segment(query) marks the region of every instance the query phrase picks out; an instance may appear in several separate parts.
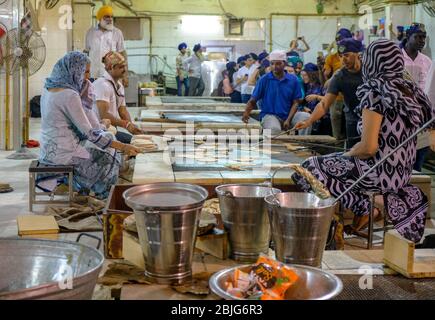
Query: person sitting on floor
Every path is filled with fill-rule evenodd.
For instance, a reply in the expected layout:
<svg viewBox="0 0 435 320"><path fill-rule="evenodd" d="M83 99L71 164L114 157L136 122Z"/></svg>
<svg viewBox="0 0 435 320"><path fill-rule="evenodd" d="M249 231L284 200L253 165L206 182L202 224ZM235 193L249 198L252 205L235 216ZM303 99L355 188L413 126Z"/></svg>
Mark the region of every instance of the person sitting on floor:
<svg viewBox="0 0 435 320"><path fill-rule="evenodd" d="M94 83L97 108L100 119L109 119L112 125L117 127L118 130L116 134L117 140L123 143L131 143L132 135L141 134L144 132L134 125L126 106L124 87L121 82L126 71L126 64L124 56L117 52L110 51L103 58L103 62L105 66L105 71L103 77L97 79ZM122 128L127 130L130 133L122 132L118 128Z"/></svg>
<svg viewBox="0 0 435 320"><path fill-rule="evenodd" d="M295 75L287 74L284 69L286 59L286 55L284 51L275 51L270 54L270 59L272 66L272 72L268 73L260 78L250 99L247 104L242 120L246 123L249 121L251 111L256 108L257 101L262 100L261 107L260 117L263 128L271 130L271 135L276 135L280 133L282 128L289 129L291 125L299 121L309 118L309 114L304 112L297 112L297 107L302 97L302 91L298 80Z"/></svg>
<svg viewBox="0 0 435 320"><path fill-rule="evenodd" d="M43 165L51 166L60 165L74 165L74 188L79 191L93 191L98 198L104 198L108 196L110 187L117 182L120 162L120 156L115 150L119 150L130 156L135 156L141 151L136 147L116 141L111 133L98 129L93 128L85 114L80 95L82 91L85 72L90 61L86 55L80 52L70 52L56 63L50 76L46 80L41 99L41 129L40 140L41 144L39 162Z"/></svg>
<svg viewBox="0 0 435 320"><path fill-rule="evenodd" d="M356 110L361 115L357 126L362 139L349 152L312 157L302 163L302 167L311 172L329 191L333 197L338 197L355 183L361 176L413 134L424 124L433 118L435 113L427 96L415 83L404 78L404 60L399 47L392 40L380 39L373 42L367 47L362 64L363 83L358 89L357 95L360 102ZM415 137L387 159L342 198L342 206L351 210L355 215L353 224L345 228L346 233L351 234L359 232L368 225L371 202L366 191L379 192L383 195L376 198L385 208L390 220L401 235L410 241L419 242L424 232L428 203L427 197L419 188L410 184L414 161L416 154L417 137ZM305 192L311 191L311 186L305 178L295 172L291 178ZM375 212L375 218L381 214L378 208Z"/></svg>

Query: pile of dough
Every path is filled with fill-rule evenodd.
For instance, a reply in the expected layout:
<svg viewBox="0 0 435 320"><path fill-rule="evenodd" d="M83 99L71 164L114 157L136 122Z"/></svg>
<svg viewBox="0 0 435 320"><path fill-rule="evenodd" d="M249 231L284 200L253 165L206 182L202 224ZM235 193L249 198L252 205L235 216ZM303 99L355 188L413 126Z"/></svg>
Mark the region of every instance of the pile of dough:
<svg viewBox="0 0 435 320"><path fill-rule="evenodd" d="M142 139L134 138L133 140L132 138L131 145L143 149L143 151L153 151L158 149L157 145L151 140L146 139Z"/></svg>

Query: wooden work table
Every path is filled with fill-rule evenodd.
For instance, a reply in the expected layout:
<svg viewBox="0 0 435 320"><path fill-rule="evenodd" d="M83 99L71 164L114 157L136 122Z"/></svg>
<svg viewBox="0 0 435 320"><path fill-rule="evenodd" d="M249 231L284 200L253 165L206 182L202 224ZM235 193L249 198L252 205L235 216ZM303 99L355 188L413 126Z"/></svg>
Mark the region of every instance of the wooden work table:
<svg viewBox="0 0 435 320"><path fill-rule="evenodd" d="M396 275L397 273L384 265L382 261L383 257L383 250L354 250L350 251L325 251L323 256L322 269L338 275L361 275L361 266L371 267L374 275ZM221 298L212 293L205 295L197 295L189 293L179 293L167 285L149 284L123 284L121 290L121 300L217 300ZM231 259L222 260L209 255L205 255L197 251L194 255L194 259L192 265L193 274L205 272L212 274L228 267L233 267L241 264ZM108 260L105 267L107 268L109 264L118 260Z"/></svg>

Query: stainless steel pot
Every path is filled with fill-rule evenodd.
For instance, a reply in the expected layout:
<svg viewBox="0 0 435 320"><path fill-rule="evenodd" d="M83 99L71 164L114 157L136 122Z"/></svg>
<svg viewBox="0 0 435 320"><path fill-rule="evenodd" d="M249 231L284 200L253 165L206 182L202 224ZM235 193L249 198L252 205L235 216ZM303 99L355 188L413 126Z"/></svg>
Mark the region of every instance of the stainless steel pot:
<svg viewBox="0 0 435 320"><path fill-rule="evenodd" d="M272 233L276 248L276 256L278 260L285 263L305 265L320 267L324 249L326 244L331 223L336 206L334 198L322 199L318 198L316 195L308 193L297 193L287 192L265 197L268 206L268 210Z"/></svg>
<svg viewBox="0 0 435 320"><path fill-rule="evenodd" d="M229 184L219 186L215 189L219 199L220 208L225 229L228 230L231 247L231 255L234 260L244 262L255 262L260 253L267 253L271 236L270 227L267 211L267 205L264 199L267 195L276 194L281 192L281 190L262 185L254 184Z"/></svg>
<svg viewBox="0 0 435 320"><path fill-rule="evenodd" d="M88 246L74 242L53 240L27 239L17 238L19 239L0 239L0 299L8 299L12 300L23 299L50 299L54 300L65 299L91 299L104 259L103 255L97 250Z"/></svg>
<svg viewBox="0 0 435 320"><path fill-rule="evenodd" d="M191 278L192 271L191 267L196 237L196 233L202 207L208 196L207 190L199 186L181 183L154 183L131 188L124 192L123 196L128 206L134 210L140 243L142 248L145 260L145 276L151 281L163 284L183 283Z"/></svg>

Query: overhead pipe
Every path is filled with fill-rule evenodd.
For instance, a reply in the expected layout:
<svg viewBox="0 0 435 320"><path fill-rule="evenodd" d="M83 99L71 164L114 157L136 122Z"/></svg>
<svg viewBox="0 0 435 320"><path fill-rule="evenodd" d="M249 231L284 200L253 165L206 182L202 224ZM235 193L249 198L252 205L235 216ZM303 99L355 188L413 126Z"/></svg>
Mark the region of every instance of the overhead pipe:
<svg viewBox="0 0 435 320"><path fill-rule="evenodd" d="M273 32L272 26L273 20L273 16L285 16L296 17L296 31L298 31L298 25L299 17L342 17L346 16L351 17L359 17L363 16L363 14L357 13L326 13L322 14L310 13L270 13L269 16L269 52L273 51L272 50L273 40Z"/></svg>

